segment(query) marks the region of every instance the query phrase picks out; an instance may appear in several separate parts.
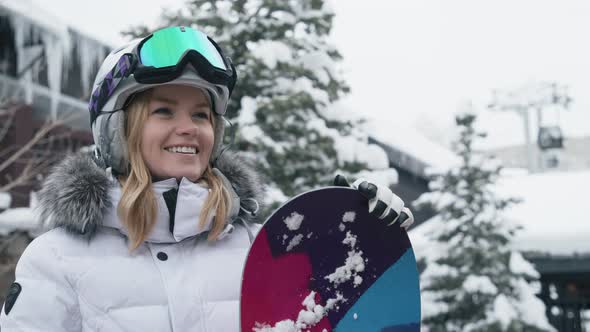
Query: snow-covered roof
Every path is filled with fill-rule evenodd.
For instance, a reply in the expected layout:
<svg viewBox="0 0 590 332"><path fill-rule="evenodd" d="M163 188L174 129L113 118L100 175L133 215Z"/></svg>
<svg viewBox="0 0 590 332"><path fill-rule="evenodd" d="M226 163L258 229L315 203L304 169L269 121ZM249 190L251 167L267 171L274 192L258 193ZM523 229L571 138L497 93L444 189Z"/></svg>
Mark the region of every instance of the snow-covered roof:
<svg viewBox="0 0 590 332"><path fill-rule="evenodd" d="M0 6L20 16L29 20L33 23L53 33L56 37L67 38L68 28L66 24L65 24L55 16L33 4L30 0L20 0L16 1L12 0L0 0Z"/></svg>
<svg viewBox="0 0 590 332"><path fill-rule="evenodd" d="M116 47L112 42L105 40L94 34L89 33L78 27L73 27L65 21L49 11L30 0L20 0L16 1L12 0L0 0L0 8L3 8L29 21L30 24L33 24L51 33L56 37L61 39L65 39L69 38L68 34L68 30L72 30L85 37L110 48Z"/></svg>
<svg viewBox="0 0 590 332"><path fill-rule="evenodd" d="M529 175L515 172L502 178L497 187L497 192L504 196L520 197L523 201L513 206L506 211L507 217L517 221L524 228L517 233L513 246L523 251L557 255L590 254L590 207L585 189L590 185L590 171L579 171L577 172L564 172L542 173ZM436 226L436 221L432 219L410 230L409 234L417 256L426 256L431 247L426 236Z"/></svg>
<svg viewBox="0 0 590 332"><path fill-rule="evenodd" d="M524 229L517 237L516 247L529 251L537 251L555 254L590 253L590 208L588 196L585 192L586 187L590 185L590 171L544 173L525 176L505 177L498 186L498 192L502 194L509 194L522 197L523 202L512 207L508 212L508 216L523 223Z"/></svg>
<svg viewBox="0 0 590 332"><path fill-rule="evenodd" d="M400 160L393 160L394 163L415 173L423 176L427 175L428 171L443 171L459 163L459 158L450 150L439 144L428 139L419 133L417 129L393 125L388 131L376 130L372 132L371 136L378 141L390 147L390 153L399 154L400 156L394 156L394 158L399 158Z"/></svg>

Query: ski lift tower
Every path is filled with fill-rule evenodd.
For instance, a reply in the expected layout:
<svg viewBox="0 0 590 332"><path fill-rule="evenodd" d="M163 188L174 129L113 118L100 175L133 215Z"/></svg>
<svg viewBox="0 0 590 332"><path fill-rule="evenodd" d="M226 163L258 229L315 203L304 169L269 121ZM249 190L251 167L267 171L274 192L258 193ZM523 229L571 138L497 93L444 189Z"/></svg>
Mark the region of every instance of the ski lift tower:
<svg viewBox="0 0 590 332"><path fill-rule="evenodd" d="M548 149L558 149L563 147L561 131L558 124L550 126L545 126L543 119L543 112L551 108L557 111L568 109L572 99L569 95L567 87L558 84L554 82L535 82L537 83L528 84L518 89L501 91L497 90L493 90L493 100L487 107L493 111L513 111L520 115L523 119L527 160L527 167L530 172L534 172L545 168L544 163L535 161L535 151L536 147L532 144L531 137L531 130L530 113L536 111L537 126L538 146L544 154Z"/></svg>

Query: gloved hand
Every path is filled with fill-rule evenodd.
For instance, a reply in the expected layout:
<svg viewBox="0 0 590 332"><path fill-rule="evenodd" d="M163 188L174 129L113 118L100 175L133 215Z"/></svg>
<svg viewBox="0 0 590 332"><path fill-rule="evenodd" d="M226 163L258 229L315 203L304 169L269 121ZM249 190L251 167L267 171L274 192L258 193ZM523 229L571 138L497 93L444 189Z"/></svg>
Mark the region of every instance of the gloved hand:
<svg viewBox="0 0 590 332"><path fill-rule="evenodd" d="M378 218L391 225L397 222L400 226L406 229L415 221L412 212L405 206L402 199L391 191L388 187L371 183L363 179L358 179L351 186L344 176L336 175L334 182L335 186L351 187L358 190L364 196L369 200L369 213Z"/></svg>

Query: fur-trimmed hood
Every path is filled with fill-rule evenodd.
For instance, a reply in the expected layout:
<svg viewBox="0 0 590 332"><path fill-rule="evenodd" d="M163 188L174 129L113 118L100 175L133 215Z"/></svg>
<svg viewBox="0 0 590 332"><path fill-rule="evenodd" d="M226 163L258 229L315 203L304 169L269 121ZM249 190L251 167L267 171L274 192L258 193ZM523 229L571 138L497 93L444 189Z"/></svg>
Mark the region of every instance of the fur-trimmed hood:
<svg viewBox="0 0 590 332"><path fill-rule="evenodd" d="M87 153L78 153L68 157L54 168L47 178L38 194L39 202L39 215L45 228L64 227L68 232L90 238L95 234L98 227L102 225L106 213L118 202L112 202L109 195L113 183L109 174L102 168L98 166L91 154ZM239 198L241 208L237 216L248 222L255 222L255 217L245 211L254 211L261 200L263 187L259 176L244 158L233 152L225 152L217 160L215 166L226 178Z"/></svg>

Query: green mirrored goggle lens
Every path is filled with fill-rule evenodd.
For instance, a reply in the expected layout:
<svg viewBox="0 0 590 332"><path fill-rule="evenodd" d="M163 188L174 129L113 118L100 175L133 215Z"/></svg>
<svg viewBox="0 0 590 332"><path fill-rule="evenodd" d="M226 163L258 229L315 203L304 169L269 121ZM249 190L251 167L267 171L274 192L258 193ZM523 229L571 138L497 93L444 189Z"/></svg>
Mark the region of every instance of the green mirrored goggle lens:
<svg viewBox="0 0 590 332"><path fill-rule="evenodd" d="M176 65L184 54L189 50L195 50L207 59L209 63L213 66L223 70L227 69L221 56L215 47L209 40L205 34L189 27L171 27L154 32L151 38L144 42L139 51L141 63L145 66L151 66L157 68L167 67Z"/></svg>

